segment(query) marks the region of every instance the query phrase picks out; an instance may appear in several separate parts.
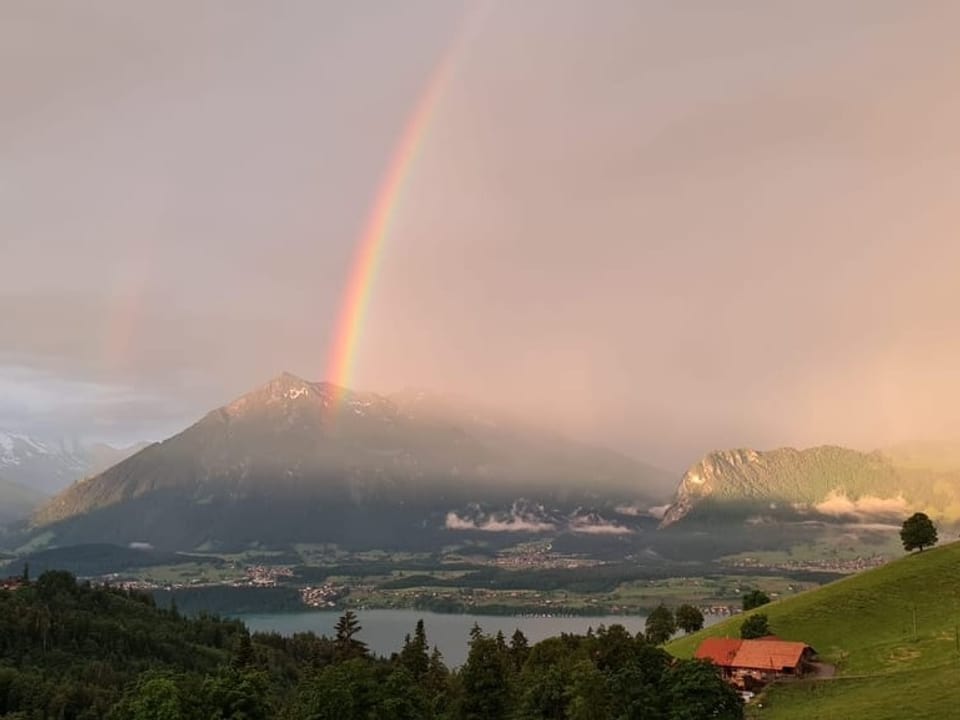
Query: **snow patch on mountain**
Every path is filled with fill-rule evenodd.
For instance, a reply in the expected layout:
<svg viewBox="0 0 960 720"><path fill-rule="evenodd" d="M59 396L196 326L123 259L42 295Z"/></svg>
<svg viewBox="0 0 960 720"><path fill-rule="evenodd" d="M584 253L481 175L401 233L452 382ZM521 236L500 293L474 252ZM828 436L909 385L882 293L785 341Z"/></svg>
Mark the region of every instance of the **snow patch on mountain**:
<svg viewBox="0 0 960 720"><path fill-rule="evenodd" d="M0 463L21 464L24 458L28 458L37 455L45 455L50 454L50 450L42 443L28 436L17 433L0 432Z"/></svg>
<svg viewBox="0 0 960 720"><path fill-rule="evenodd" d="M144 445L138 445L125 449L119 449L100 444L84 445L77 443L69 444L61 440L42 439L17 432L0 431L0 475L8 480L41 493L53 493L89 474L96 473L141 449Z"/></svg>

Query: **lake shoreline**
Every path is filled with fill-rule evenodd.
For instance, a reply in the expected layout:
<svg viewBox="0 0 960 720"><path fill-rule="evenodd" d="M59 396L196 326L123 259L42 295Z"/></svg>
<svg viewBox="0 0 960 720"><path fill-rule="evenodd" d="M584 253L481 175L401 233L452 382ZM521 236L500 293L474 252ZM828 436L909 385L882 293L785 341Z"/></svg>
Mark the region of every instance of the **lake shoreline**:
<svg viewBox="0 0 960 720"><path fill-rule="evenodd" d="M558 618L627 618L646 617L653 608L645 609L643 611L622 613L606 612L600 609L588 613L568 612L552 613L527 611L507 612L488 611L481 607L459 610L431 609L411 607L373 606L351 606L287 608L270 609L259 612L235 611L221 614L226 617L239 618L248 615L295 615L303 613L313 613L318 614L333 613L342 614L349 610L356 613L374 611L398 611L450 616L466 615L496 618L541 618L545 619Z"/></svg>
<svg viewBox="0 0 960 720"><path fill-rule="evenodd" d="M562 617L486 615L474 613L442 613L409 609L368 609L355 609L361 630L357 637L367 644L374 654L389 657L401 649L406 635L411 634L418 621L423 620L429 645L438 647L449 667L456 667L465 662L469 647L470 631L477 624L485 633L494 634L501 632L508 638L519 628L531 644L547 638L567 634L584 634L601 626L622 625L633 635L645 631L646 615L599 615ZM273 632L286 636L308 632L329 636L334 635L334 626L345 610L338 609L314 609L296 612L238 614L231 617L244 622L251 632ZM706 619L708 626L722 619L718 616Z"/></svg>

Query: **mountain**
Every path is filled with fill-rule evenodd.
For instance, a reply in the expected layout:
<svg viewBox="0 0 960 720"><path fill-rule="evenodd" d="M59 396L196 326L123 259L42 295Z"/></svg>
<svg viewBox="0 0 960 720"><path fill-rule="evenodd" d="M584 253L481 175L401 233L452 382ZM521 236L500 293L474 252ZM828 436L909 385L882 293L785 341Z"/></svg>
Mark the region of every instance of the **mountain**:
<svg viewBox="0 0 960 720"><path fill-rule="evenodd" d="M685 474L662 521L663 528L684 520L746 520L779 519L899 522L912 511L923 511L938 519L950 522L960 521L960 467L944 461L945 453L928 462L917 452L908 455L877 451L869 453L833 446L822 446L803 450L783 448L767 452L745 449L719 451L708 454Z"/></svg>
<svg viewBox="0 0 960 720"><path fill-rule="evenodd" d="M103 444L84 445L77 443L70 444L9 431L0 431L0 474L9 480L44 494L52 494L62 489L74 481L88 475L99 473L143 448L145 444L135 445L128 448L116 448Z"/></svg>
<svg viewBox="0 0 960 720"><path fill-rule="evenodd" d="M63 446L23 434L0 431L0 473L10 480L44 493L56 492L78 478L83 476L87 468L85 461L79 454Z"/></svg>
<svg viewBox="0 0 960 720"><path fill-rule="evenodd" d="M667 473L609 451L574 443L552 434L500 420L422 393L387 396L348 390L283 374L260 388L212 412L178 435L149 447L99 475L74 484L43 507L33 518L34 527L49 532L58 544L85 542L146 543L169 549L239 546L255 543L334 542L350 546L436 548L461 533L601 532L621 532L629 521L617 508L641 508L662 502Z"/></svg>
<svg viewBox="0 0 960 720"><path fill-rule="evenodd" d="M786 640L806 642L817 650L821 660L836 666L836 679L787 682L770 686L748 716L780 720L807 718L869 718L873 720L938 720L952 716L960 700L960 685L955 681L958 655L957 617L960 612L960 542L906 556L877 568L765 605L750 614L766 614L772 633ZM738 637L745 613L668 644L667 650L680 658L690 658L705 637Z"/></svg>
<svg viewBox="0 0 960 720"><path fill-rule="evenodd" d="M18 520L25 518L38 506L45 500L45 496L31 488L0 478L0 524Z"/></svg>

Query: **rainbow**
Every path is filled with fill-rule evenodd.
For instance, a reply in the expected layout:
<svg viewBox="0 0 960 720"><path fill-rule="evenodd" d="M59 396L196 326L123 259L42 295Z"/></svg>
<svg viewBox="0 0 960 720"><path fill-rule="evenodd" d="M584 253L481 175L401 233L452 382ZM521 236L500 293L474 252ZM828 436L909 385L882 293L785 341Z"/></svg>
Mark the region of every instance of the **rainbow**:
<svg viewBox="0 0 960 720"><path fill-rule="evenodd" d="M350 387L356 355L377 274L383 248L397 214L404 187L422 147L439 99L449 76L453 53L449 52L441 60L431 74L397 142L373 203L356 248L343 297L327 365L326 378L341 390Z"/></svg>

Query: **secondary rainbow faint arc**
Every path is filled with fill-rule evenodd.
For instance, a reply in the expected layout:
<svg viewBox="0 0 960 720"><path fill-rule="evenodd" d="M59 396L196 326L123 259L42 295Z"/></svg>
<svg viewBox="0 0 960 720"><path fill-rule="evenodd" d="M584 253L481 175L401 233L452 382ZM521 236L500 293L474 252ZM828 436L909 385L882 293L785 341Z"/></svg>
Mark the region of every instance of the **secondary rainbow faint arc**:
<svg viewBox="0 0 960 720"><path fill-rule="evenodd" d="M452 63L452 50L443 57L431 74L396 144L357 245L342 302L331 352L328 361L326 377L339 388L350 387L359 342L369 306L383 248L402 198L403 189L422 146L443 89L446 85Z"/></svg>

